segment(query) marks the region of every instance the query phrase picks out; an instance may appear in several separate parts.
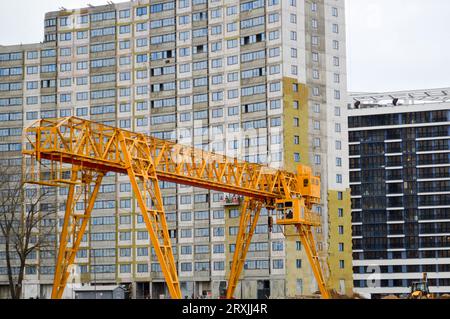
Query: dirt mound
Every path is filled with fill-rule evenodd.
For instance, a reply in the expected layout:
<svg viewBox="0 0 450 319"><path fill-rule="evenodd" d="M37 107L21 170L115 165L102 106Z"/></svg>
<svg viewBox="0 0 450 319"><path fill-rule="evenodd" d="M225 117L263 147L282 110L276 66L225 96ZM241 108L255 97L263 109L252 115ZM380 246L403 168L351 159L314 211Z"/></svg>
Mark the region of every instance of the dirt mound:
<svg viewBox="0 0 450 319"><path fill-rule="evenodd" d="M386 296L380 299L386 299L395 300L400 299L400 298L394 295L388 295L390 296Z"/></svg>

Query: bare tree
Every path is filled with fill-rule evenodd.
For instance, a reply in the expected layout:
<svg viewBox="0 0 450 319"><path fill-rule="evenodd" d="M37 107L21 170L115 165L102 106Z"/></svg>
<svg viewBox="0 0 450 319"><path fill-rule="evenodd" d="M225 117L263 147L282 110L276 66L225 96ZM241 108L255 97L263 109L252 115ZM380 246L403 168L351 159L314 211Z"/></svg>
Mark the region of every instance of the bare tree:
<svg viewBox="0 0 450 319"><path fill-rule="evenodd" d="M22 284L27 266L27 259L32 253L51 245L50 236L55 234L55 224L56 213L54 209L41 209L44 201L48 196L47 192L42 189L40 190L36 187L30 187L23 181L21 167L0 167L0 233L5 251L6 266L11 298L16 299L21 298L22 292ZM47 220L52 220L49 227Z"/></svg>

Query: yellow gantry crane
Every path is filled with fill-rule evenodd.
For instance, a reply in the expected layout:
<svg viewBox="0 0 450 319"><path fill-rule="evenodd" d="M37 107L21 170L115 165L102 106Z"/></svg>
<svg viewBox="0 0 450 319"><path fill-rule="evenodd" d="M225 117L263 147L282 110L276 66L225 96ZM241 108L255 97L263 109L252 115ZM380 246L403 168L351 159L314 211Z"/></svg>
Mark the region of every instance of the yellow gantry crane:
<svg viewBox="0 0 450 319"><path fill-rule="evenodd" d="M274 169L267 166L247 162L141 134L74 117L67 118L38 120L24 130L24 151L27 182L48 186L68 186L68 193L60 239L52 293L52 299L61 299L63 293L90 217L104 176L110 171L128 175L141 212L171 297L177 299L182 297L163 205L163 200L158 181L165 181L240 195L244 198L226 297L232 298L245 262L246 255L262 208L277 212L276 224L295 226L305 250L323 298L331 298L326 287L311 228L320 226L320 217L312 211L312 206L320 202L320 189L319 178L313 176L310 167L299 166L297 173ZM84 212L75 210L76 203L83 197L85 201Z"/></svg>

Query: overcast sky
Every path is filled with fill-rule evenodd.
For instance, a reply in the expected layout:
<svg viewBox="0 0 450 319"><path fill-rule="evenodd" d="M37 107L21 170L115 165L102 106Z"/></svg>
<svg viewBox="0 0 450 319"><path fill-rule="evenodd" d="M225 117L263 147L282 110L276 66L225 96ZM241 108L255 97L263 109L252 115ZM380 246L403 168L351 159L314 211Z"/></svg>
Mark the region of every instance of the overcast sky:
<svg viewBox="0 0 450 319"><path fill-rule="evenodd" d="M346 0L347 14L348 87L350 91L386 91L431 88L450 87L450 0ZM43 41L43 20L45 12L57 10L62 6L71 9L85 6L89 3L93 5L105 4L107 0L0 0L0 44L5 45L21 43L29 43Z"/></svg>

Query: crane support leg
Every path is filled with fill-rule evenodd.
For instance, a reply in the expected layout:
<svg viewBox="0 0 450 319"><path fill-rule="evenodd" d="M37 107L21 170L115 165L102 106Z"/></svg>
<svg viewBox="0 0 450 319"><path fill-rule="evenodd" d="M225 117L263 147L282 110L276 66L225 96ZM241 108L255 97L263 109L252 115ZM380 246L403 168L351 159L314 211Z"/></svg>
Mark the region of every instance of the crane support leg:
<svg viewBox="0 0 450 319"><path fill-rule="evenodd" d="M139 205L151 242L156 254L170 294L173 299L181 299L181 292L170 238L165 214L163 206L163 201L154 164L148 147L139 146L139 152L143 152L144 160L137 162L131 160L130 150L136 151L136 145L129 145L134 142L122 137L121 142L128 173L135 197Z"/></svg>
<svg viewBox="0 0 450 319"><path fill-rule="evenodd" d="M233 298L234 293L240 276L251 241L253 233L254 233L262 206L262 203L258 201L252 200L250 198L246 197L244 201L240 218L240 224L238 234L236 240L235 252L234 253L227 290L226 298L229 299Z"/></svg>
<svg viewBox="0 0 450 319"><path fill-rule="evenodd" d="M69 187L63 224L61 232L58 255L55 271L52 293L52 299L61 299L70 273L70 268L73 264L88 223L104 174L102 173L94 173L90 171L82 171L78 166L74 166L72 170L71 181L73 182ZM83 192L86 200L84 213L75 213L75 207ZM75 184L81 178L81 185L77 188ZM91 189L92 182L94 182L94 188ZM71 241L71 246L68 245Z"/></svg>
<svg viewBox="0 0 450 319"><path fill-rule="evenodd" d="M301 241L311 266L321 294L324 299L330 299L330 294L326 287L326 284L324 278L317 251L315 245L315 241L312 232L312 227L304 225L299 225L297 226Z"/></svg>

